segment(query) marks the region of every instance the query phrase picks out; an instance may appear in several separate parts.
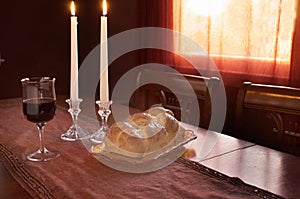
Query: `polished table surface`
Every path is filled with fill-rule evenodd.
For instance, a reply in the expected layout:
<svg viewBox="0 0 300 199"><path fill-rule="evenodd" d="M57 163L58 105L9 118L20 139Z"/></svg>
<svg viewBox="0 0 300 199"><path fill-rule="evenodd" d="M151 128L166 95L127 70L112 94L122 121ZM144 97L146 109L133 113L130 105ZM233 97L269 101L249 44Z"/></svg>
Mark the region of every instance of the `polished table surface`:
<svg viewBox="0 0 300 199"><path fill-rule="evenodd" d="M197 128L191 125L183 124L186 128L194 130L198 136L196 140L191 143L189 150L194 151L196 155L188 158L229 176L237 177L247 183L281 196L287 198L298 198L300 194L299 186L300 184L300 168L299 170L300 161L299 157L280 152L248 142L230 137L231 136L217 134L218 138L215 145L209 153L203 157L201 154L201 150L202 143L208 132L203 129ZM18 184L0 163L0 198L31 198ZM8 100L0 100L0 112L5 113L4 109L10 106L8 105L10 104L14 105L19 103L21 108L20 99L12 99ZM8 129L2 121L0 121L0 137L4 131ZM17 117L22 117L22 113L15 113ZM71 124L71 119L67 120L67 126ZM209 132L213 136L216 134L213 132ZM5 106L1 106L1 104L5 104ZM5 117L3 114L1 117Z"/></svg>
<svg viewBox="0 0 300 199"><path fill-rule="evenodd" d="M277 194L287 198L300 198L300 157L284 153L258 145L244 148L230 152L219 157L201 161L202 164L206 166L231 176L236 176L248 183Z"/></svg>

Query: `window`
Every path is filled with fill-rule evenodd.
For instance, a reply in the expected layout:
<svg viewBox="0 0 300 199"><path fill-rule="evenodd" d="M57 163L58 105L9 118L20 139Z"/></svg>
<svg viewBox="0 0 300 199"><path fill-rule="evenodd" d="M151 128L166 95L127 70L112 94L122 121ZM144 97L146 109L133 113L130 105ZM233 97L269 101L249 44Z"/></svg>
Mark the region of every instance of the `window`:
<svg viewBox="0 0 300 199"><path fill-rule="evenodd" d="M292 41L294 26L294 22L296 15L296 0L208 0L174 0L174 29L182 33L198 43L216 62L220 70L274 76L285 78L289 76L289 66L291 57ZM180 41L174 41L175 47L178 54L182 54L192 56L196 56L198 52L192 47ZM233 64L238 62L238 65Z"/></svg>

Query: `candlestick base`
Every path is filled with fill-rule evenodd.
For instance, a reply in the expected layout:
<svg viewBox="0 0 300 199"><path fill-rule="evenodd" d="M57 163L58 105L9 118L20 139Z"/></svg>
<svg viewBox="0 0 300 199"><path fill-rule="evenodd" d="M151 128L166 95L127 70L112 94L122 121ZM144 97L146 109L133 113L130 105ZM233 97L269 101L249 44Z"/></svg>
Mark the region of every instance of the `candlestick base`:
<svg viewBox="0 0 300 199"><path fill-rule="evenodd" d="M99 107L99 109L98 113L101 118L101 125L99 130L98 130L90 136L90 140L95 143L100 143L98 144L104 143L105 137L108 129L108 125L107 122L108 118L111 113L110 106L113 102L112 101L104 102L100 101L96 101L96 103Z"/></svg>
<svg viewBox="0 0 300 199"><path fill-rule="evenodd" d="M78 117L78 116L81 111L81 110L79 107L80 103L84 100L80 99L73 101L71 99L67 99L66 101L69 105L69 107L68 111L71 115L72 119L73 122L71 126L67 131L67 132L61 135L61 139L67 141L73 141L80 140L88 136L84 131L83 132L77 123Z"/></svg>

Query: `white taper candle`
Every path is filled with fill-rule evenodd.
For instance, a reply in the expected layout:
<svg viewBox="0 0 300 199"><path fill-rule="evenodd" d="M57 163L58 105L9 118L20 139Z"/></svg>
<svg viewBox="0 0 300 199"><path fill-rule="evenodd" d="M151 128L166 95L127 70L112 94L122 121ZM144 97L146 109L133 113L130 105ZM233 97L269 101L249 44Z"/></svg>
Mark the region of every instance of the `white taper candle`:
<svg viewBox="0 0 300 199"><path fill-rule="evenodd" d="M106 18L107 11L107 7L106 2L107 1L103 0L103 16L101 16L101 25L100 44L100 101L104 102L108 102L109 100L109 92L108 73L108 58L107 39L107 16Z"/></svg>
<svg viewBox="0 0 300 199"><path fill-rule="evenodd" d="M75 6L73 1L72 0L71 7L71 51L71 55L70 53L71 58L70 62L71 68L70 87L70 98L73 102L74 101L78 100L78 54L77 35L77 27L78 21L77 23L77 18L75 15Z"/></svg>

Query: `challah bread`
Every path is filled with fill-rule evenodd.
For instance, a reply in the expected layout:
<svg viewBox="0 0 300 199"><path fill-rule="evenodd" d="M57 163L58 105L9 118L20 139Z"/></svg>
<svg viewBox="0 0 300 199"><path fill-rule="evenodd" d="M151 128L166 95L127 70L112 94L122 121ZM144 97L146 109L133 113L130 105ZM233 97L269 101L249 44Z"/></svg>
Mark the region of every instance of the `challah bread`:
<svg viewBox="0 0 300 199"><path fill-rule="evenodd" d="M171 115L174 116L174 114L171 110L161 107L154 107L152 108L151 108L145 111L147 113L151 115L156 116L162 113L166 113Z"/></svg>
<svg viewBox="0 0 300 199"><path fill-rule="evenodd" d="M133 153L148 153L156 151L161 149L171 143L177 135L181 133L183 134L178 136L184 136L184 129L180 125L178 121L174 118L173 114L170 110L160 107L156 107L148 110L142 113L138 113L133 115L123 122L119 122L112 125L109 129L107 133L106 138L116 147L122 150L127 151Z"/></svg>

